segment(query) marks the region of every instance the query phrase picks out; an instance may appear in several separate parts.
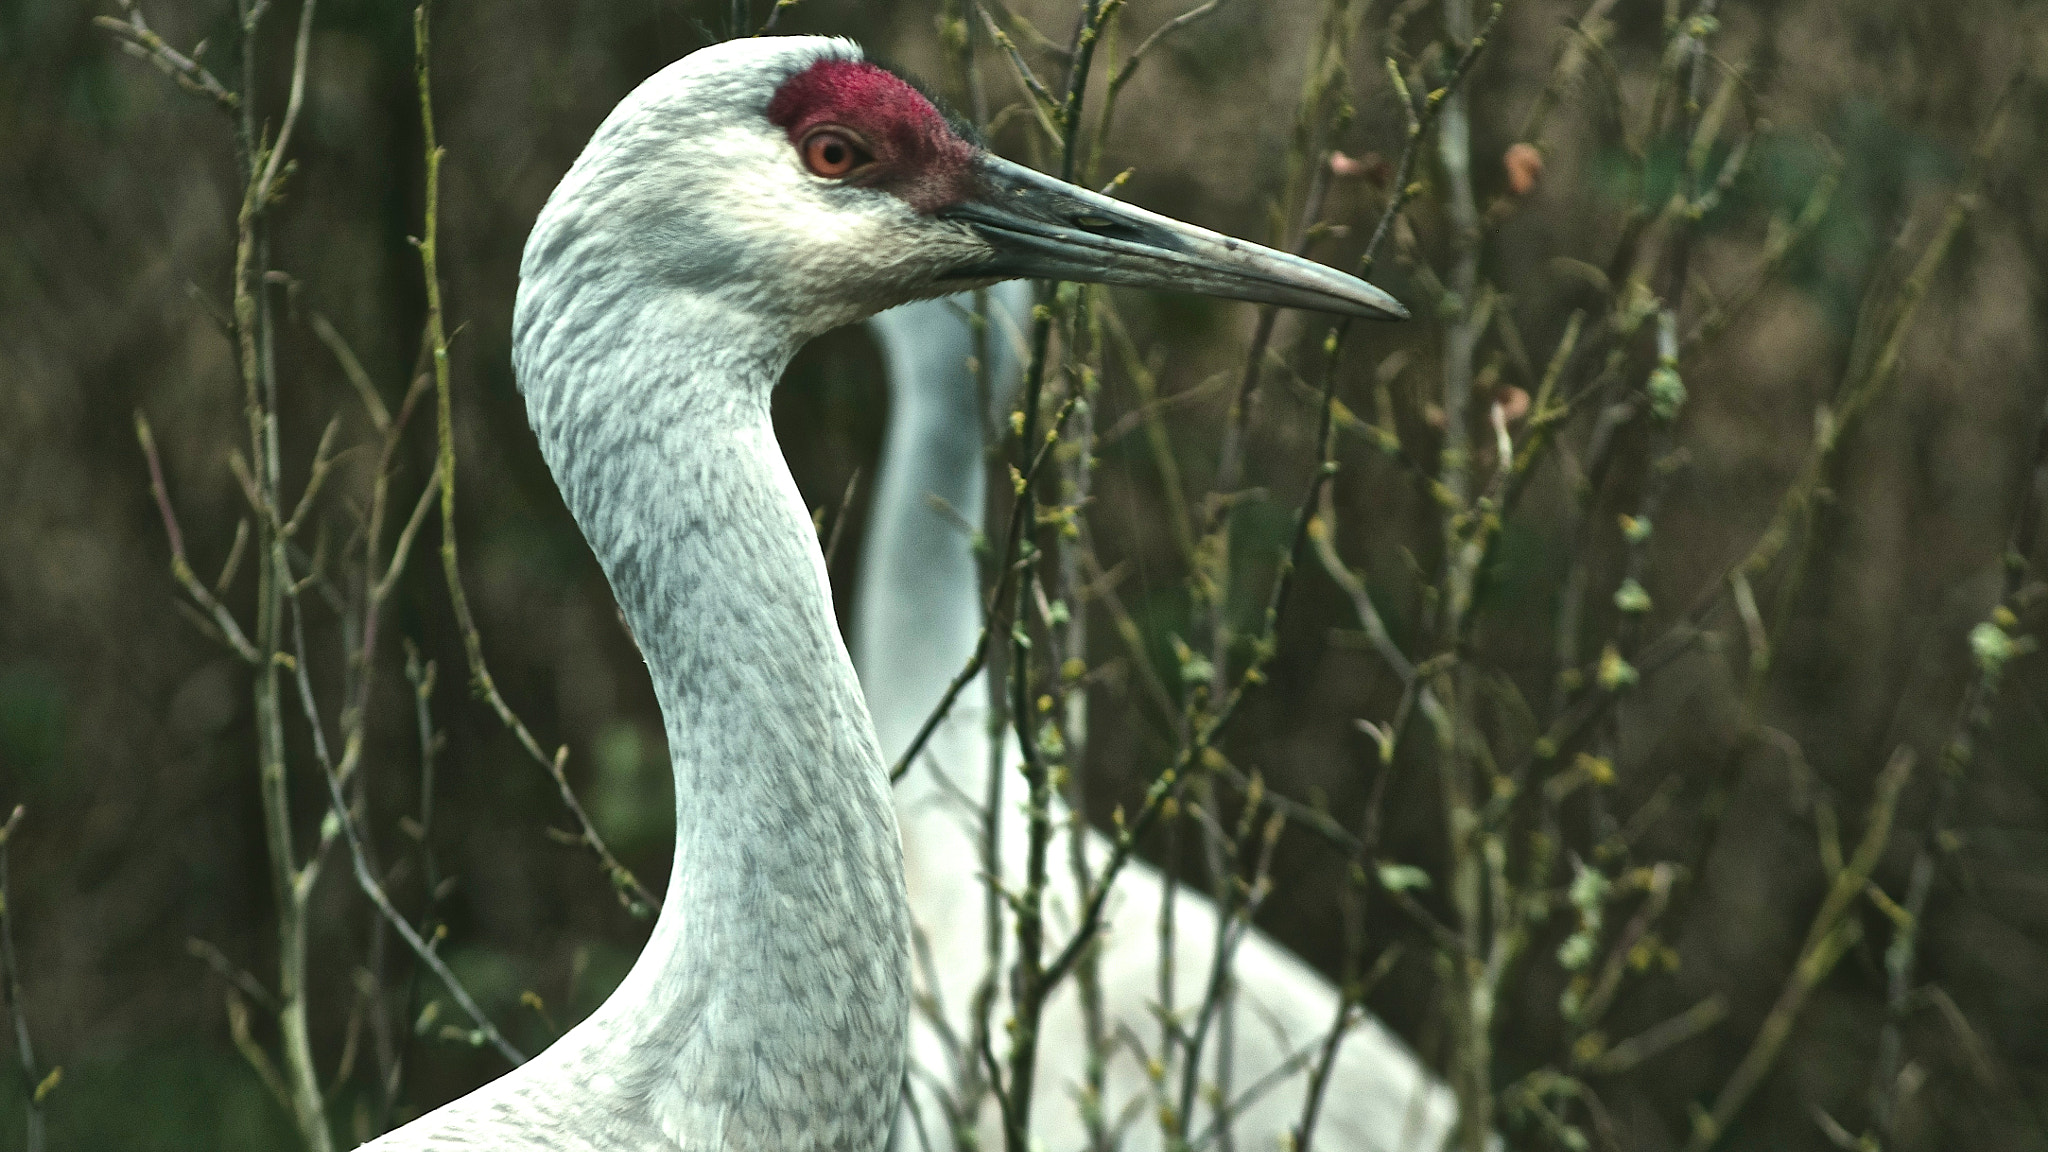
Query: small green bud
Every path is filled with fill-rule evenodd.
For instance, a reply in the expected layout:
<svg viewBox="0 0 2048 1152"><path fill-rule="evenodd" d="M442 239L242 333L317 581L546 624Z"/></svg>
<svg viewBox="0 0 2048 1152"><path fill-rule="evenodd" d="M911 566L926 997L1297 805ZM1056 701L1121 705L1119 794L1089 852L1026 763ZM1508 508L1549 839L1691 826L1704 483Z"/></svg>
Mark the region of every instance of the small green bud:
<svg viewBox="0 0 2048 1152"><path fill-rule="evenodd" d="M1587 966L1592 960L1596 942L1589 933L1579 932L1568 937L1560 947L1557 954L1558 962L1568 971L1577 971Z"/></svg>
<svg viewBox="0 0 2048 1152"><path fill-rule="evenodd" d="M1994 618L1980 623L1969 634L1970 647L1980 669L1987 678L1994 681L2001 675L2004 665L2013 658L2031 652L2035 645L2032 637L2013 637L2001 627L1996 614Z"/></svg>
<svg viewBox="0 0 2048 1152"><path fill-rule="evenodd" d="M1570 901L1579 912L1583 921L1596 929L1602 921L1602 905L1613 885L1608 877L1597 869L1589 866L1581 866L1576 871L1568 893Z"/></svg>
<svg viewBox="0 0 2048 1152"><path fill-rule="evenodd" d="M1969 636L1970 647L1979 664L1988 672L1994 672L2011 657L2012 639L1995 623L1986 620L1974 627Z"/></svg>
<svg viewBox="0 0 2048 1152"><path fill-rule="evenodd" d="M1626 578L1614 593L1614 602L1618 610L1624 613L1635 614L1647 613L1652 605L1651 597L1639 582L1633 578Z"/></svg>
<svg viewBox="0 0 2048 1152"><path fill-rule="evenodd" d="M1612 692L1632 686L1639 680L1639 672L1621 656L1616 646L1610 643L1602 650L1598 670L1598 681L1602 688Z"/></svg>
<svg viewBox="0 0 2048 1152"><path fill-rule="evenodd" d="M1048 722L1041 726L1038 736L1038 742L1041 753L1049 757L1063 757L1066 750L1063 735L1056 724Z"/></svg>
<svg viewBox="0 0 2048 1152"><path fill-rule="evenodd" d="M1400 864L1380 864L1377 870L1380 884L1391 893L1430 888L1431 881L1427 873L1418 867Z"/></svg>
<svg viewBox="0 0 2048 1152"><path fill-rule="evenodd" d="M1652 410L1658 419L1668 422L1674 420L1687 399L1687 392L1679 374L1674 366L1665 363L1651 373L1646 383L1646 390Z"/></svg>

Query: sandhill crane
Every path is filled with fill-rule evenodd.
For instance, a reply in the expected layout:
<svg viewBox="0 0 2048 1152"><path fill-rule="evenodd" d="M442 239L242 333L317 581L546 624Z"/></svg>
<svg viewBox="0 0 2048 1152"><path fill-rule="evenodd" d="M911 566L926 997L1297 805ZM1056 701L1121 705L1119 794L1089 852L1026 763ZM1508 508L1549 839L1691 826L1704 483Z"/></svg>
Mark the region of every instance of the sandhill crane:
<svg viewBox="0 0 2048 1152"><path fill-rule="evenodd" d="M891 407L855 608L854 659L884 754L893 761L907 747L977 643L983 615L970 533L981 528L984 508L982 437L988 419L977 410L978 384L971 370L973 294L906 304L869 320L885 360ZM961 862L977 859L989 774L1021 761L1012 739L991 740L985 690L963 692L895 793L913 921L929 942L932 971L916 973L921 1008L912 1021L912 1087L920 1102L898 1125L922 1122L926 1139L939 1148L950 1140L935 1093L959 1077L941 1028L924 1014L936 1010L955 1037L969 1035L969 1000L987 965L983 881ZM1317 1130L1327 1147L1370 1152L1439 1148L1455 1120L1455 1100L1377 1019L1359 1022L1341 1047ZM1327 1031L1338 1004L1330 982L1256 929L1240 945L1234 969L1241 999L1232 1060L1233 1081L1243 1091L1295 1059ZM1156 922L1166 889L1158 871L1137 862L1127 868L1106 923L1100 984L1109 1034L1156 1037L1160 963ZM1031 303L1027 285L1013 281L985 292L989 391L1006 406L1020 376L1019 340ZM1208 897L1181 891L1174 962L1183 996L1198 999L1209 978L1217 911ZM1233 1125L1239 1148L1265 1150L1300 1118L1307 1074L1298 1071L1240 1111ZM1040 1057L1051 1076L1079 1078L1087 1056L1080 998L1071 988L1052 1000L1041 1026ZM1080 1110L1055 1078L1036 1098L1032 1128L1049 1150L1087 1147ZM1141 1058L1125 1048L1108 1067L1104 1112L1113 1119L1151 1094ZM1006 877L1017 884L1028 831L1013 785L1001 810ZM1128 1152L1159 1149L1161 1130L1146 1112L1121 1143ZM983 1148L1000 1143L1000 1119L991 1100L981 1122ZM1080 903L1071 873L1061 868L1054 900L1072 909ZM1066 860L1068 815L1063 803L1055 810L1055 859ZM1106 839L1089 830L1085 845L1097 858L1108 853ZM1217 1045L1211 1045L1206 1069L1213 1078Z"/></svg>
<svg viewBox="0 0 2048 1152"><path fill-rule="evenodd" d="M1399 315L1391 297L1350 276L1135 209L991 156L956 132L921 94L842 39L756 38L707 47L656 73L612 110L543 207L525 247L512 331L514 367L542 453L642 649L662 711L675 779L678 836L667 897L644 952L611 998L542 1054L498 1080L371 1143L382 1152L661 1152L873 1152L886 1138L903 1073L908 1009L908 918L895 816L871 721L833 617L820 548L770 424L769 393L795 350L812 336L914 298L1019 276L1056 277L1192 290L1363 316Z"/></svg>

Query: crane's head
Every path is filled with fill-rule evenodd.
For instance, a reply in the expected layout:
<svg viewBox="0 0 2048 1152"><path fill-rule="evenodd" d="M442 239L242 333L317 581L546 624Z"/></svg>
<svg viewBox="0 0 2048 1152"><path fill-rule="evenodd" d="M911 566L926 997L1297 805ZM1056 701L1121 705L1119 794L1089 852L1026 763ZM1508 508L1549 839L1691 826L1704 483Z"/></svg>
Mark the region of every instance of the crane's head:
<svg viewBox="0 0 2048 1152"><path fill-rule="evenodd" d="M529 242L522 280L565 262L600 268L604 276L695 292L807 336L903 302L1006 279L1042 278L1164 288L1384 320L1407 315L1395 299L1361 280L1321 265L1160 216L992 156L905 79L867 60L850 41L805 37L771 37L731 41L698 51L647 80L613 110L551 198Z"/></svg>

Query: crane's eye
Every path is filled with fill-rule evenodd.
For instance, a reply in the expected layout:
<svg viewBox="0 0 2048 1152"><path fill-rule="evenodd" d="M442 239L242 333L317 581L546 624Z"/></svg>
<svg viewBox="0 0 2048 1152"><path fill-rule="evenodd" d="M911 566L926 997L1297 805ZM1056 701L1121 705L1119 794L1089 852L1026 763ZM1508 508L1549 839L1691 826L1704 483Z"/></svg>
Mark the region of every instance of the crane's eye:
<svg viewBox="0 0 2048 1152"><path fill-rule="evenodd" d="M820 128L806 136L799 147L807 170L820 178L837 179L872 161L872 156L850 132L836 128Z"/></svg>

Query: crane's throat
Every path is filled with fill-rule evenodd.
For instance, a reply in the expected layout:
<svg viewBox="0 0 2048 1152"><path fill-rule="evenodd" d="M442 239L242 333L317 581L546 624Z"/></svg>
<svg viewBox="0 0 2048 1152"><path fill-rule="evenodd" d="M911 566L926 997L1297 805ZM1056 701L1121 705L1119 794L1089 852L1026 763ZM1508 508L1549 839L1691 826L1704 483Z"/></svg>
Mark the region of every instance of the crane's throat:
<svg viewBox="0 0 2048 1152"><path fill-rule="evenodd" d="M535 357L521 355L522 384L545 457L604 571L646 660L662 709L675 778L678 835L666 902L644 954L611 1000L559 1045L569 1058L618 1068L591 1089L645 1110L648 1121L683 1147L867 1152L884 1141L900 1083L907 1021L907 923L900 850L884 767L833 613L816 537L767 420L767 393L781 365L773 355L680 355L572 357L575 379L534 376Z"/></svg>

